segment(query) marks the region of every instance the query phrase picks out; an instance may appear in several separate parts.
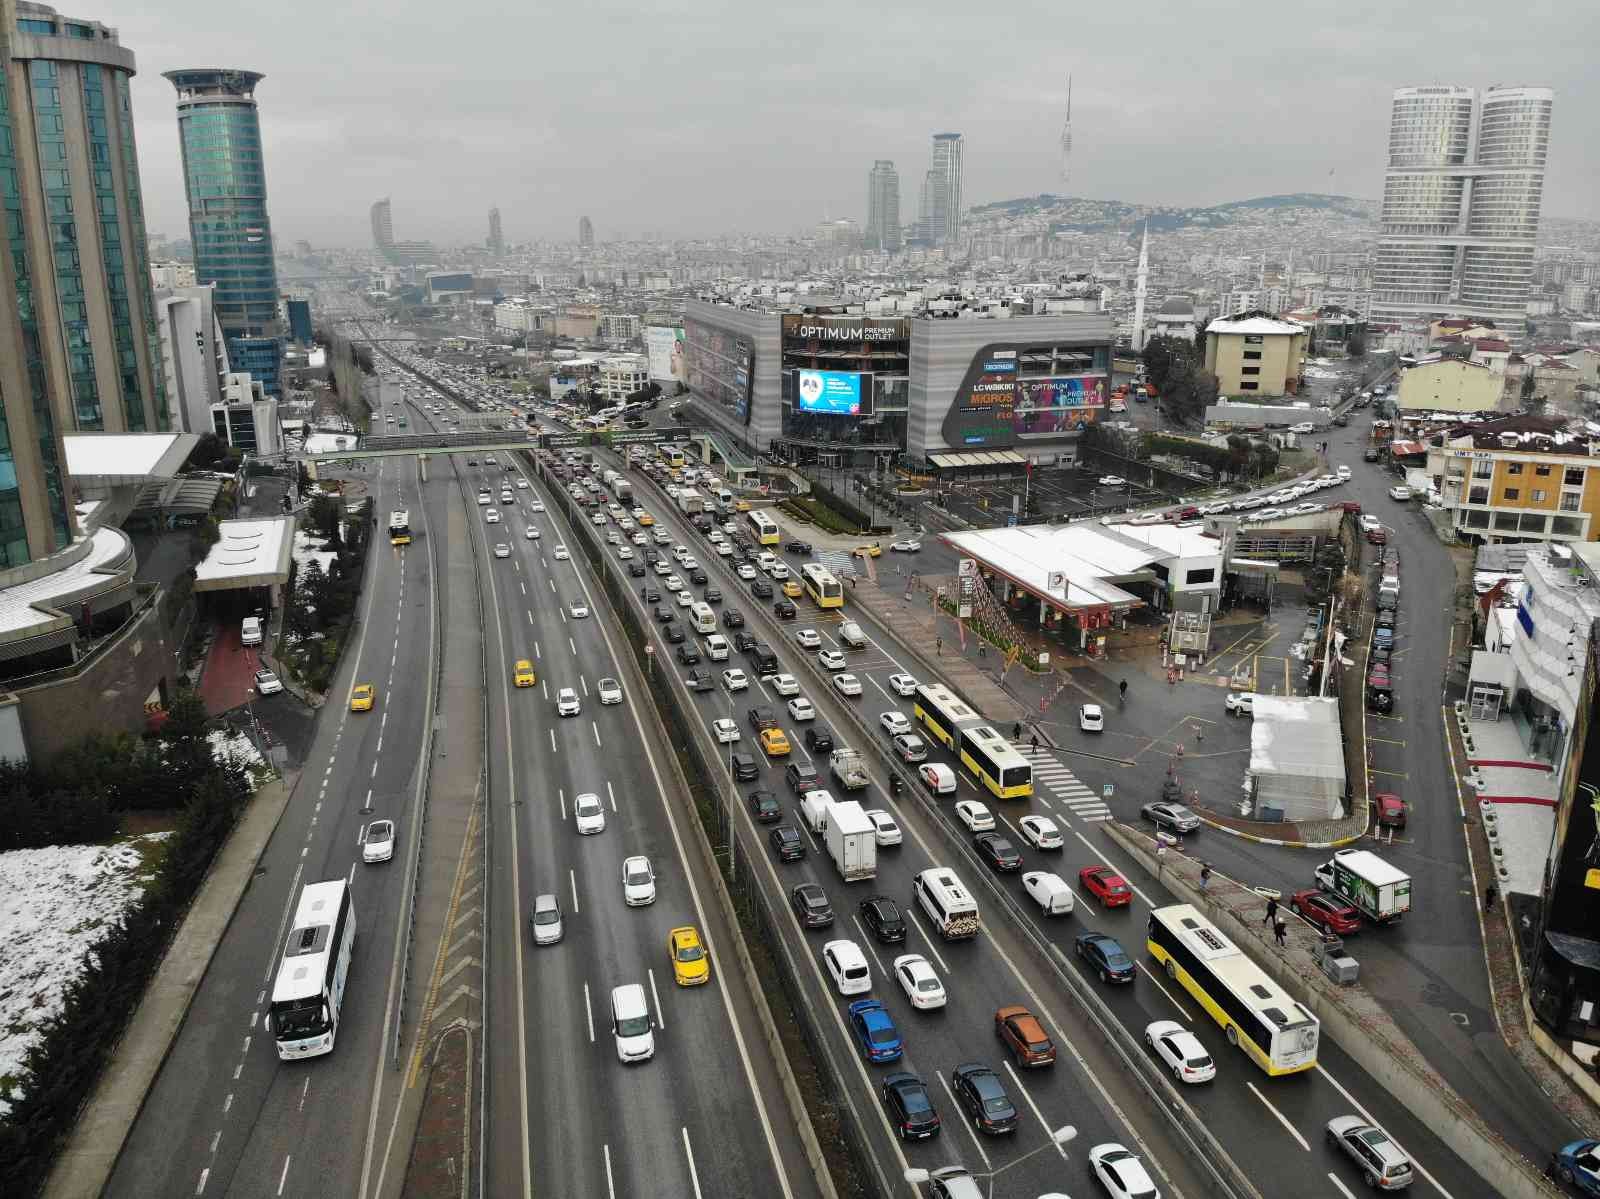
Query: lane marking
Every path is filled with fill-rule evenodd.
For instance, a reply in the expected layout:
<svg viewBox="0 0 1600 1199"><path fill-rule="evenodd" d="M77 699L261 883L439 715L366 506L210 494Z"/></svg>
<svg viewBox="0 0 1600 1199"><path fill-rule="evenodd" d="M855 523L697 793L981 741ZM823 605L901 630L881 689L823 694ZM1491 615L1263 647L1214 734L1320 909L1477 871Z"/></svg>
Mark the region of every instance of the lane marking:
<svg viewBox="0 0 1600 1199"><path fill-rule="evenodd" d="M652 967L647 972L649 977L651 992L657 1012L657 1027L664 1031L667 1026L663 1016L655 979Z"/></svg>
<svg viewBox="0 0 1600 1199"><path fill-rule="evenodd" d="M1315 1069L1328 1080L1368 1123L1381 1126L1359 1101L1324 1067L1319 1062ZM1429 1182L1446 1199L1454 1199L1451 1195L1419 1162L1415 1156L1408 1152L1414 1170Z"/></svg>
<svg viewBox="0 0 1600 1199"><path fill-rule="evenodd" d="M984 1173L992 1172L992 1165L978 1135L971 1122L965 1117L964 1110L956 1099L952 1089L941 1071L936 1070L935 1074L950 1100L951 1109L958 1114L960 1123L970 1136L977 1151L984 1164Z"/></svg>
<svg viewBox="0 0 1600 1199"><path fill-rule="evenodd" d="M1289 1120L1262 1094L1253 1081L1247 1081L1247 1087L1263 1106L1267 1108L1295 1141L1299 1144L1303 1151L1309 1152L1309 1145Z"/></svg>
<svg viewBox="0 0 1600 1199"><path fill-rule="evenodd" d="M1010 1075L1017 1090L1021 1093L1041 1125L1049 1139L1054 1131L1051 1125L1046 1121L1037 1105L1032 1098L1030 1093L1022 1084L1021 1080L1009 1060L1002 1063L1006 1071ZM1067 1153L1063 1144L1051 1141L1063 1161L1067 1159Z"/></svg>

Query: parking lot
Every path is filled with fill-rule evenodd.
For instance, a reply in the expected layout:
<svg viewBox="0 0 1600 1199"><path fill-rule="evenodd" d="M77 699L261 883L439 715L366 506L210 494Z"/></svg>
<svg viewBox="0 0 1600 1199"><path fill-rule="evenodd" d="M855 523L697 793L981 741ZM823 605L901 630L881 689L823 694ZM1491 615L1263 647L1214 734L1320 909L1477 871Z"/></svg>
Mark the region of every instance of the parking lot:
<svg viewBox="0 0 1600 1199"><path fill-rule="evenodd" d="M1022 476L990 479L964 479L940 484L948 509L963 518L979 525L1002 523L1015 506L1020 517L1026 514L1025 492L1041 516L1069 520L1077 517L1165 503L1174 496L1132 478L1103 486L1098 480L1109 477L1087 469L1063 469L1035 470L1026 482Z"/></svg>

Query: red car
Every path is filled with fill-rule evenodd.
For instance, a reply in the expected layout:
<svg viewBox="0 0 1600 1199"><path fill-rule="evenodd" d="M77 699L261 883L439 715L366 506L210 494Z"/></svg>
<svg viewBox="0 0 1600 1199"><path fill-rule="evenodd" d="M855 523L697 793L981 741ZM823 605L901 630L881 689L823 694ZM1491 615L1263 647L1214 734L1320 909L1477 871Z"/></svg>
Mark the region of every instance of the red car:
<svg viewBox="0 0 1600 1199"><path fill-rule="evenodd" d="M1358 932L1360 926L1360 913L1356 908L1343 900L1315 889L1307 889L1290 894L1288 906L1290 910L1300 915L1318 929L1342 935Z"/></svg>
<svg viewBox="0 0 1600 1199"><path fill-rule="evenodd" d="M1387 537L1386 530L1381 528L1370 529L1366 535L1367 540L1370 544L1379 545L1383 545L1387 543Z"/></svg>
<svg viewBox="0 0 1600 1199"><path fill-rule="evenodd" d="M1095 865L1079 870L1079 885L1098 900L1104 908L1131 905L1133 893L1127 882L1114 869L1104 865Z"/></svg>
<svg viewBox="0 0 1600 1199"><path fill-rule="evenodd" d="M1164 514L1164 521L1180 521L1194 519L1200 515L1198 507L1192 505L1172 510Z"/></svg>
<svg viewBox="0 0 1600 1199"><path fill-rule="evenodd" d="M1339 506L1343 511L1350 514L1359 515L1362 513L1362 507L1359 502L1350 500L1340 502Z"/></svg>
<svg viewBox="0 0 1600 1199"><path fill-rule="evenodd" d="M1408 807L1396 793L1380 793L1373 797L1377 823L1380 827L1405 828L1408 814Z"/></svg>

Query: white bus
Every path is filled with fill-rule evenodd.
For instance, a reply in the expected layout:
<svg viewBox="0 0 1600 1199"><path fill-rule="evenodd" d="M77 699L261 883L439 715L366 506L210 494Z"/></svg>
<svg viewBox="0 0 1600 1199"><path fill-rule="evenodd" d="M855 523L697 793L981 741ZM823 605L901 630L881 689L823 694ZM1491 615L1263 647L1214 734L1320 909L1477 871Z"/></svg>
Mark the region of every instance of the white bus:
<svg viewBox="0 0 1600 1199"><path fill-rule="evenodd" d="M1191 904L1175 904L1151 910L1147 927L1147 951L1164 965L1167 977L1180 983L1222 1028L1229 1043L1241 1049L1265 1074L1280 1075L1308 1070L1316 1065L1320 1028L1318 1019L1290 996Z"/></svg>
<svg viewBox="0 0 1600 1199"><path fill-rule="evenodd" d="M801 568L801 575L804 588L818 607L824 609L839 608L844 605L844 596L841 581L825 567L817 563L804 563Z"/></svg>
<svg viewBox="0 0 1600 1199"><path fill-rule="evenodd" d="M775 545L779 543L781 535L778 524L767 511L752 510L747 517L756 541L762 545Z"/></svg>
<svg viewBox="0 0 1600 1199"><path fill-rule="evenodd" d="M350 887L342 879L304 885L271 996L270 1018L280 1060L296 1060L333 1051L356 930Z"/></svg>

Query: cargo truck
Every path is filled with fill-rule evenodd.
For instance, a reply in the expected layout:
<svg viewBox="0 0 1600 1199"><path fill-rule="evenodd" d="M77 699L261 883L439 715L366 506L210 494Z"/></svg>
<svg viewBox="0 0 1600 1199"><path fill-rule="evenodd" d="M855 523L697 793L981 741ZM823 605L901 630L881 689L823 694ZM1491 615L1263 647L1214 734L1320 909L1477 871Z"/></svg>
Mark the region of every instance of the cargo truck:
<svg viewBox="0 0 1600 1199"><path fill-rule="evenodd" d="M875 876L876 836L873 824L856 801L834 801L828 805L825 834L829 854L844 881L851 882L870 879Z"/></svg>
<svg viewBox="0 0 1600 1199"><path fill-rule="evenodd" d="M1385 924L1400 919L1410 908L1411 878L1370 851L1351 849L1336 852L1330 860L1316 867L1314 875L1318 888L1347 900L1372 921Z"/></svg>
<svg viewBox="0 0 1600 1199"><path fill-rule="evenodd" d="M861 755L856 751L847 747L841 747L830 754L830 766L833 777L847 791L864 789L870 782L870 778Z"/></svg>
<svg viewBox="0 0 1600 1199"><path fill-rule="evenodd" d="M610 485L617 502L625 504L632 501L634 494L632 485L628 480L619 475L612 480Z"/></svg>
<svg viewBox="0 0 1600 1199"><path fill-rule="evenodd" d="M699 492L692 488L684 488L679 491L674 501L681 512L691 516L706 511L706 505L704 497Z"/></svg>

